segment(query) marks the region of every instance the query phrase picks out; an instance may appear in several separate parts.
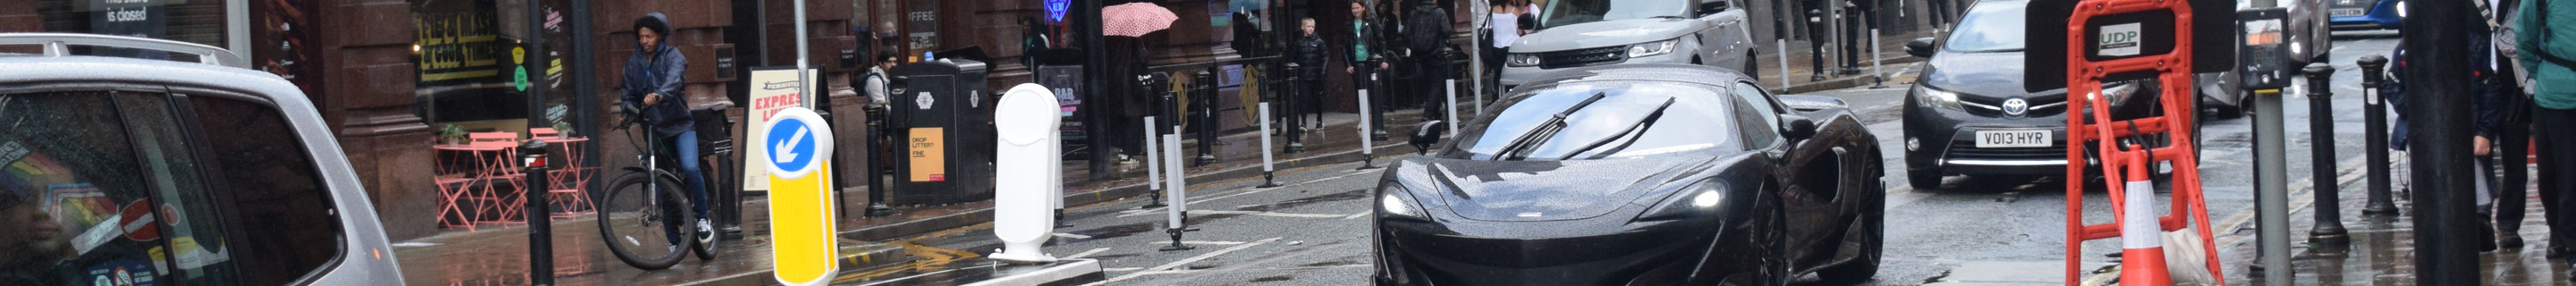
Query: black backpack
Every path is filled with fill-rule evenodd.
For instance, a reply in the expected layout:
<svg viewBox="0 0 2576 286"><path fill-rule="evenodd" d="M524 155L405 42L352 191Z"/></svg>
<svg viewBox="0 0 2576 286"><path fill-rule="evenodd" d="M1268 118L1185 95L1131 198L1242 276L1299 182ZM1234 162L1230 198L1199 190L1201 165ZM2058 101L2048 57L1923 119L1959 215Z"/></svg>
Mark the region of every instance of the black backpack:
<svg viewBox="0 0 2576 286"><path fill-rule="evenodd" d="M1416 57L1428 57L1436 53L1440 47L1444 46L1448 36L1452 30L1451 21L1449 16L1445 9L1434 5L1423 5L1413 9L1406 19L1407 47L1411 49Z"/></svg>

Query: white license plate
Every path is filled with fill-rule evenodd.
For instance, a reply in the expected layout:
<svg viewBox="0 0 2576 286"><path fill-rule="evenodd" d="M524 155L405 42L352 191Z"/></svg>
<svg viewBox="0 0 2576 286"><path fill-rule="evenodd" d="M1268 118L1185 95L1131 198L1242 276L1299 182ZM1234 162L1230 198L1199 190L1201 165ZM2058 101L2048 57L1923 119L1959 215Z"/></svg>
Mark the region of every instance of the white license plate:
<svg viewBox="0 0 2576 286"><path fill-rule="evenodd" d="M2047 130L2008 130L2006 131L1979 131L1975 133L1977 147L1982 148L2011 147L2048 147L2052 145L2053 139L2051 132Z"/></svg>
<svg viewBox="0 0 2576 286"><path fill-rule="evenodd" d="M2360 16L2366 14L2367 10L2363 8L2344 8L2340 9L2330 9L2330 16L2337 17Z"/></svg>

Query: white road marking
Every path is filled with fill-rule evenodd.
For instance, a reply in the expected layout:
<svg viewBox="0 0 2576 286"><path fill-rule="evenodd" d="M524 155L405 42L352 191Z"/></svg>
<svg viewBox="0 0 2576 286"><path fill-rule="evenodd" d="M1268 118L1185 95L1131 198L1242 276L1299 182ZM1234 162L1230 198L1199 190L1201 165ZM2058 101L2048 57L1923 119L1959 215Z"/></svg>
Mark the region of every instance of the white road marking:
<svg viewBox="0 0 2576 286"><path fill-rule="evenodd" d="M1341 218L1346 220L1350 219L1354 219L1366 216L1371 214L1373 212L1368 212L1364 211L1364 212L1357 213L1343 217Z"/></svg>
<svg viewBox="0 0 2576 286"><path fill-rule="evenodd" d="M1142 268L1126 267L1119 267L1117 268L1105 268L1104 271L1133 271L1142 270ZM1099 285L1095 283L1094 285Z"/></svg>
<svg viewBox="0 0 2576 286"><path fill-rule="evenodd" d="M1132 273L1085 285L1105 285L1109 283L1133 278L1150 274L1161 274L1159 272L1225 254L1272 242L1281 239L1278 237L1274 237L1203 254L1146 269L1151 271ZM1174 272L1161 272L1165 274Z"/></svg>
<svg viewBox="0 0 2576 286"><path fill-rule="evenodd" d="M1064 233L1055 233L1052 235L1059 237L1063 237L1075 239L1089 239L1093 236Z"/></svg>
<svg viewBox="0 0 2576 286"><path fill-rule="evenodd" d="M1060 260L1064 260L1077 259L1109 250L1111 248L1105 247L1101 247L1074 254L1060 258Z"/></svg>

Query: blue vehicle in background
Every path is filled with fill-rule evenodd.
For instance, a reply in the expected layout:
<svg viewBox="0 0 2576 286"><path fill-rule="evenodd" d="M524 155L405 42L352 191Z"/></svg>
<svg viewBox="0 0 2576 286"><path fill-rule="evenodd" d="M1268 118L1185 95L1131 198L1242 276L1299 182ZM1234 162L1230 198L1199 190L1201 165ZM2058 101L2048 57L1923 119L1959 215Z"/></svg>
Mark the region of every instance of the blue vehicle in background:
<svg viewBox="0 0 2576 286"><path fill-rule="evenodd" d="M2404 6L2404 0L2328 0L2329 27L2333 30L2359 30L2398 29L2404 17L2400 11Z"/></svg>

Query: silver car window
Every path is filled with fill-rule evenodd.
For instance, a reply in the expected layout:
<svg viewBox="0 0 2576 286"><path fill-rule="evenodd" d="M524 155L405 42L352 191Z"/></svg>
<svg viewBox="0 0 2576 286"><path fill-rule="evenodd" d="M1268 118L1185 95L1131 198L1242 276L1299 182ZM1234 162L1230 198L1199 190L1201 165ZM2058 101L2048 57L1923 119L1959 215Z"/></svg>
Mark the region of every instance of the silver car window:
<svg viewBox="0 0 2576 286"><path fill-rule="evenodd" d="M2017 51L2025 48L2024 38L2026 25L2025 16L2026 1L1985 1L1974 5L1962 19L1944 45L1945 50L1956 52L1996 52Z"/></svg>

